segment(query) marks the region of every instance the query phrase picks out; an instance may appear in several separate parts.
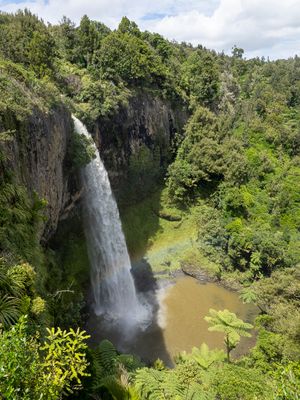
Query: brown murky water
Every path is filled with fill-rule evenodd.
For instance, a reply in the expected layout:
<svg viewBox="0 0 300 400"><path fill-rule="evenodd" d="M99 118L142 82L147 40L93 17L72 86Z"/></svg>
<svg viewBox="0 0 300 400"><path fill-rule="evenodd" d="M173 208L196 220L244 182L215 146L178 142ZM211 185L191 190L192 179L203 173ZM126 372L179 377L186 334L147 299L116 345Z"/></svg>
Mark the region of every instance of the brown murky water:
<svg viewBox="0 0 300 400"><path fill-rule="evenodd" d="M226 308L235 313L246 322L252 322L257 313L256 307L242 304L237 293L226 289L214 283L203 284L190 277L179 277L175 282L167 284L157 290L154 300L156 311L152 323L146 330L142 330L126 335L124 331L115 328L96 317L92 315L86 328L92 336L91 344L97 344L102 339L106 338L112 341L120 351L133 353L139 356L146 362L152 362L159 358L163 360L167 365L172 366L174 356L182 351L190 351L194 346L199 347L204 341L211 348L223 348L223 337L221 333L208 331L209 324L204 320L210 308L221 310ZM233 353L233 357L245 354L255 341L255 336L251 338L243 338L237 348Z"/></svg>
<svg viewBox="0 0 300 400"><path fill-rule="evenodd" d="M162 330L163 337L167 351L171 357L184 350L189 351L195 346L198 347L204 342L211 348L223 348L223 337L222 333L208 331L209 324L203 318L209 314L209 309L212 308L219 310L227 309L235 313L244 320L251 322L257 313L255 307L243 304L240 300L237 293L226 289L216 284L212 283L202 284L190 277L182 277L177 280L175 284L161 291L158 296L160 307L158 314L158 323ZM236 355L245 353L254 341L244 338L236 350Z"/></svg>

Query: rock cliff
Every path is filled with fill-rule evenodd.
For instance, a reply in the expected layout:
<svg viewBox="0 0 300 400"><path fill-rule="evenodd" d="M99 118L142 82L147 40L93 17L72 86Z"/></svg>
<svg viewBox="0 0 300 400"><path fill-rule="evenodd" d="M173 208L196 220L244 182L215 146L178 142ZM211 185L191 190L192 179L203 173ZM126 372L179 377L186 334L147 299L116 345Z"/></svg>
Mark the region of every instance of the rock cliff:
<svg viewBox="0 0 300 400"><path fill-rule="evenodd" d="M172 157L172 147L176 134L181 134L188 117L187 109L181 104L175 105L168 101L143 91L139 91L131 97L127 106L120 109L118 113L112 118L99 120L95 128L95 138L102 158L108 171L114 191L119 196L128 197L129 192L147 191L164 172Z"/></svg>
<svg viewBox="0 0 300 400"><path fill-rule="evenodd" d="M47 200L47 205L44 212L45 216L45 220L41 225L40 234L41 240L46 240L55 232L58 222L66 207L70 206L74 193L72 193L67 165L66 166L68 145L73 126L70 114L66 108L61 105L46 113L36 109L32 113L30 117L20 123L15 122L16 126L16 134L13 140L4 143L8 166L13 171L14 177L14 181L27 187L29 193L37 192L39 198Z"/></svg>
<svg viewBox="0 0 300 400"><path fill-rule="evenodd" d="M144 195L160 179L170 160L172 143L177 133L181 133L187 118L187 111L181 106L174 106L169 102L144 92L139 92L131 98L128 105L111 118L99 120L95 126L94 137L110 177L114 191L121 200L125 195L128 200L132 200L132 194L139 196L141 191ZM35 109L27 119L21 123L14 121L16 134L13 140L3 144L9 168L13 171L16 182L27 187L29 193L36 192L39 197L48 201L44 212L46 220L41 224L40 237L42 241L46 241L54 234L61 219L66 219L77 204L80 197L81 188L77 176L77 172L71 169L68 151L73 124L69 110L62 104L47 112Z"/></svg>

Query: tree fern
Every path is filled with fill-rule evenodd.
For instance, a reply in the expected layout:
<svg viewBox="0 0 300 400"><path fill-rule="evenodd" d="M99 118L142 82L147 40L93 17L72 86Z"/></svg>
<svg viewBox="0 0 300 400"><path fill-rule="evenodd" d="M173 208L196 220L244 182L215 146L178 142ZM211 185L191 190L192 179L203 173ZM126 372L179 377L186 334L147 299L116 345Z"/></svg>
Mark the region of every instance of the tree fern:
<svg viewBox="0 0 300 400"><path fill-rule="evenodd" d="M116 373L117 371L117 352L114 346L111 342L107 340L103 340L98 346L96 350L96 358L97 360L103 368L104 372L105 370L105 375L112 375Z"/></svg>
<svg viewBox="0 0 300 400"><path fill-rule="evenodd" d="M141 400L140 396L134 388L130 386L124 385L115 377L109 376L108 376L104 378L103 377L101 386L98 388L98 392L101 396L101 393L102 389L106 394L108 392L111 397L115 400Z"/></svg>
<svg viewBox="0 0 300 400"><path fill-rule="evenodd" d="M103 386L104 382L109 382L119 378L118 360L118 355L116 350L114 346L111 342L107 340L103 340L92 353L93 359L93 368L94 370L92 388L96 391Z"/></svg>
<svg viewBox="0 0 300 400"><path fill-rule="evenodd" d="M98 395L105 393L110 395L113 399L120 400L140 400L139 394L137 392L130 384L129 374L142 364L134 356L125 354L120 356L111 342L107 340L103 340L93 352L92 351L93 362L92 391Z"/></svg>
<svg viewBox="0 0 300 400"><path fill-rule="evenodd" d="M211 331L223 332L225 335L224 342L226 347L227 353L227 358L230 362L230 353L236 346L239 342L240 336L251 337L251 335L248 331L254 327L251 324L247 323L240 319L233 313L226 309L218 311L211 309L209 311L210 315L203 318L212 325L208 328L210 332Z"/></svg>
<svg viewBox="0 0 300 400"><path fill-rule="evenodd" d="M142 400L181 400L185 399L186 388L181 384L172 370L168 370L160 371L153 369L144 368L137 371L135 378L135 383L134 385L137 391L140 395Z"/></svg>
<svg viewBox="0 0 300 400"><path fill-rule="evenodd" d="M19 299L14 297L11 297L7 295L4 295L0 297L0 323L6 328L15 323L18 319L20 315L20 306L21 304Z"/></svg>
<svg viewBox="0 0 300 400"><path fill-rule="evenodd" d="M33 268L27 264L23 264L10 267L0 260L0 293L9 295L13 297L17 297L19 298L23 295L25 290L25 285L29 282L25 282L28 280L28 276L19 272L22 271L23 273L23 266L29 267L33 272Z"/></svg>
<svg viewBox="0 0 300 400"><path fill-rule="evenodd" d="M184 395L183 399L186 400L215 400L215 395L212 393L205 391L203 387L199 384L195 383L192 383L187 389Z"/></svg>
<svg viewBox="0 0 300 400"><path fill-rule="evenodd" d="M240 319L233 313L226 309L222 311L217 311L213 309L209 309L210 316L205 317L205 320L212 325L209 329L211 331L216 331L228 333L233 335L233 334L241 336L245 336L249 337L252 335L247 331L253 328L252 324L246 323Z"/></svg>
<svg viewBox="0 0 300 400"><path fill-rule="evenodd" d="M97 388L97 393L101 395L103 392L106 393L108 392L112 397L115 400L121 400L126 399L126 394L127 390L126 389L116 377L112 376L107 376L103 378L102 377L100 385Z"/></svg>
<svg viewBox="0 0 300 400"><path fill-rule="evenodd" d="M166 398L169 399L177 398L181 400L182 398L183 400L186 391L184 386L178 381L177 376L172 372L174 371L169 371L165 374L165 378L162 386L163 392Z"/></svg>
<svg viewBox="0 0 300 400"><path fill-rule="evenodd" d="M165 379L165 372L160 371L152 369L144 368L139 370L138 369L135 379L135 383L134 385L142 400L165 400L166 398L164 394L162 389L162 385Z"/></svg>
<svg viewBox="0 0 300 400"><path fill-rule="evenodd" d="M138 393L134 387L128 387L127 392L128 400L141 400L141 398Z"/></svg>
<svg viewBox="0 0 300 400"><path fill-rule="evenodd" d="M126 369L129 372L133 372L140 368L141 368L145 365L135 356L130 354L120 354L118 357L118 362L122 364Z"/></svg>
<svg viewBox="0 0 300 400"><path fill-rule="evenodd" d="M192 360L196 362L202 369L206 370L215 362L224 360L225 356L224 352L221 350L216 349L210 350L207 344L203 343L199 348L194 347L191 353L182 352L178 357L178 362L186 360Z"/></svg>
<svg viewBox="0 0 300 400"><path fill-rule="evenodd" d="M97 391L102 384L102 381L105 376L105 372L101 364L94 359L96 358L93 358L92 369L92 379L91 388L93 391Z"/></svg>

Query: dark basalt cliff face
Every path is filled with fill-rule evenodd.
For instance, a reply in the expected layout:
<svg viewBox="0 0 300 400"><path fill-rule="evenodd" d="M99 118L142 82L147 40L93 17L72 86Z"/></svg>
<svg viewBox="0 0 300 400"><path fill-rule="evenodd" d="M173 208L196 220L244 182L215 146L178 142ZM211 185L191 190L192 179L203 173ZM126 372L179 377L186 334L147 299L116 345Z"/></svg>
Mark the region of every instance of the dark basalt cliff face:
<svg viewBox="0 0 300 400"><path fill-rule="evenodd" d="M47 205L44 211L46 221L41 223L40 236L42 240L47 240L56 230L58 222L75 195L70 188L70 180L66 163L67 159L67 152L73 126L70 113L65 107L59 106L47 113L36 110L24 121L20 124L16 123L17 134L13 140L4 143L8 166L13 172L15 182L25 186L30 194L36 192L39 198L47 200Z"/></svg>
<svg viewBox="0 0 300 400"><path fill-rule="evenodd" d="M154 185L164 172L172 157L171 149L177 134L181 134L188 117L187 109L181 104L175 105L168 101L141 91L131 98L127 106L122 108L113 118L99 120L95 128L95 138L102 158L108 171L113 189L118 197L128 198L133 193L145 192Z"/></svg>
<svg viewBox="0 0 300 400"><path fill-rule="evenodd" d="M181 107L172 106L169 102L145 93L140 93L130 99L128 106L124 107L110 119L99 120L95 126L94 137L110 177L114 191L119 199L126 197L131 198L132 193L138 196L140 191L146 193L150 186L156 184L171 159L171 146L176 133L181 133L187 118L187 112ZM56 231L59 221L67 218L79 203L81 190L76 170L71 173L69 149L73 125L70 112L65 106L61 105L46 113L36 109L27 120L21 124L16 123L17 134L14 140L3 143L8 165L13 172L16 182L27 187L29 193L36 192L40 198L47 200L47 205L44 212L45 216L45 221L41 223L40 234L41 241L47 241Z"/></svg>

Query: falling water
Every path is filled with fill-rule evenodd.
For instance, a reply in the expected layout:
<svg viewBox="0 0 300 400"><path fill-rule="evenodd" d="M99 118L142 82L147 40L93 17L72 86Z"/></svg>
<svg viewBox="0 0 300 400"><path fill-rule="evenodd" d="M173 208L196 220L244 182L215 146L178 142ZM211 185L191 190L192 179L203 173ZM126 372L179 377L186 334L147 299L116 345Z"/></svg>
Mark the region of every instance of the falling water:
<svg viewBox="0 0 300 400"><path fill-rule="evenodd" d="M93 144L96 156L89 164L82 168L81 177L84 188L84 199L83 203L85 232L91 269L91 282L95 315L102 315L112 321L131 327L137 326L146 321L148 312L145 306L141 304L138 298L130 270L131 265L122 228L117 205L112 192L108 176L95 144ZM85 136L91 138L86 128L77 118L73 117L76 132Z"/></svg>

